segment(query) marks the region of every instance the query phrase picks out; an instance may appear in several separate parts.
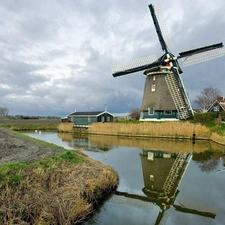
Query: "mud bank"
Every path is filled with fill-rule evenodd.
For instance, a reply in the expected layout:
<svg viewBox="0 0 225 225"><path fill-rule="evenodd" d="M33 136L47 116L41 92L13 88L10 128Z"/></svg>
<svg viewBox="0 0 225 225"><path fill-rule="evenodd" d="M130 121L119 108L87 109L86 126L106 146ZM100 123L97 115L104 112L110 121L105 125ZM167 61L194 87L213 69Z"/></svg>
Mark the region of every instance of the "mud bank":
<svg viewBox="0 0 225 225"><path fill-rule="evenodd" d="M49 156L58 154L62 154L66 151L61 148L56 148L56 146L52 145L52 146L46 143L33 139L30 138L23 135L19 135L12 131L8 130L4 128L0 128L0 165L2 164L28 161L35 160Z"/></svg>
<svg viewBox="0 0 225 225"><path fill-rule="evenodd" d="M88 218L94 210L94 207L97 202L103 200L118 184L118 175L112 168L90 158L81 151L68 151L59 147L50 145L25 136L20 136L13 132L0 128L0 191L0 224L20 224L24 225L33 224L39 225L56 224L79 224Z"/></svg>

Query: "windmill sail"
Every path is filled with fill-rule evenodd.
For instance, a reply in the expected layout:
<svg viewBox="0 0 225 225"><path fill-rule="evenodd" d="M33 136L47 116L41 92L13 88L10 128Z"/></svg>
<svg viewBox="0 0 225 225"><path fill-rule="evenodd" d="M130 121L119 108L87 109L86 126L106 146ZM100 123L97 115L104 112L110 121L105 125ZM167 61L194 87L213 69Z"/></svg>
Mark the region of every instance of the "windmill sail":
<svg viewBox="0 0 225 225"><path fill-rule="evenodd" d="M132 73L140 71L147 69L153 65L150 65L154 62L156 62L156 64L158 64L157 62L158 60L156 56L154 55L150 56L149 56L137 59L132 60L127 62L116 64L115 64L111 66L113 75L115 77Z"/></svg>
<svg viewBox="0 0 225 225"><path fill-rule="evenodd" d="M153 21L159 40L161 44L162 50L168 52L168 48L171 48L172 46L168 30L161 6L159 4L155 4L153 7L152 3L149 7Z"/></svg>
<svg viewBox="0 0 225 225"><path fill-rule="evenodd" d="M195 49L188 51L179 53L180 57L179 55L178 58L184 58L182 62L183 66L187 66L203 62L211 60L216 58L221 57L225 55L225 49L222 43L218 43L220 44L216 44L200 48Z"/></svg>

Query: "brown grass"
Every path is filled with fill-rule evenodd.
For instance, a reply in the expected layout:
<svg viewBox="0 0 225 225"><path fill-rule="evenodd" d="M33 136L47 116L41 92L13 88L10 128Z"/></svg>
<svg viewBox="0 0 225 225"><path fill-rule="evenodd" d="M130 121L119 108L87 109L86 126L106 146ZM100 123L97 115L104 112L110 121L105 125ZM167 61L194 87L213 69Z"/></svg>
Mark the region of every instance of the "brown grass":
<svg viewBox="0 0 225 225"><path fill-rule="evenodd" d="M79 153L85 160L85 162L77 164L72 164L66 161L60 165L51 165L50 169L45 166L41 167L27 167L27 169L19 171L23 179L17 181L13 183L6 183L0 185L1 192L0 197L1 206L0 211L1 224L27 224L46 225L63 224L67 225L80 223L86 219L93 211L94 204L101 198L108 193L118 185L118 175L111 167L106 166L83 155L83 153Z"/></svg>
<svg viewBox="0 0 225 225"><path fill-rule="evenodd" d="M215 142L220 144L225 145L225 136L220 136L220 135L216 133L212 133L210 139Z"/></svg>
<svg viewBox="0 0 225 225"><path fill-rule="evenodd" d="M201 125L196 125L189 122L163 122L159 123L145 122L146 123L130 124L108 123L97 123L93 124L88 128L88 132L91 133L99 134L118 135L137 136L160 137L184 138L192 138L194 132L196 134L196 138L202 139L206 139L210 137L210 131L205 127Z"/></svg>
<svg viewBox="0 0 225 225"><path fill-rule="evenodd" d="M60 123L57 127L58 131L63 132L72 132L73 130L73 123L68 123L70 122L66 123Z"/></svg>

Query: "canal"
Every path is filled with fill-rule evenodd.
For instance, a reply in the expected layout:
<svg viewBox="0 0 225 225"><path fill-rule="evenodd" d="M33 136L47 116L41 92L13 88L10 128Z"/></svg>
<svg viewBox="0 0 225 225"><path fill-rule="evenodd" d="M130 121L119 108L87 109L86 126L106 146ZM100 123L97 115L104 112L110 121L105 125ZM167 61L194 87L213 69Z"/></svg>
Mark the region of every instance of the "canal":
<svg viewBox="0 0 225 225"><path fill-rule="evenodd" d="M85 225L95 224L124 225L124 224L135 225L139 224L144 225L150 224L183 225L190 224L219 225L225 224L225 193L224 189L225 183L225 147L206 141L197 141L193 143L189 140L142 139L113 137L105 136L90 136L86 137L54 132L31 132L26 134L32 137L61 146L67 149L82 149L86 154L95 159L113 167L119 174L120 182L116 192L112 195L98 208L93 216Z"/></svg>

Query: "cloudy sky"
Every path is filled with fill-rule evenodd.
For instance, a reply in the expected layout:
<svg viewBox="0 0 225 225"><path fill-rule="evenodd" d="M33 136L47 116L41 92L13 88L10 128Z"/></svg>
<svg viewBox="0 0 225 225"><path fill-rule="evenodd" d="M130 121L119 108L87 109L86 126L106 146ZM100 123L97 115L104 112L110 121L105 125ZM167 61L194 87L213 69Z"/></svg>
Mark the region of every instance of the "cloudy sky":
<svg viewBox="0 0 225 225"><path fill-rule="evenodd" d="M103 110L106 104L110 113L121 113L128 112L133 108L139 108L141 104L145 77L141 72L116 78L112 77L111 68L112 64L151 55L159 57L163 54L152 21L148 6L151 3L161 3L173 46L172 53L176 55L180 52L220 42L225 42L225 0L219 0L210 1L204 0L162 0L158 1L136 0L48 0L0 0L0 97L0 107L8 107L10 116L19 114L47 116L51 115L64 116L74 111L94 111ZM192 103L203 88L210 86L219 89L225 97L225 56L211 61L183 68L182 79Z"/></svg>

